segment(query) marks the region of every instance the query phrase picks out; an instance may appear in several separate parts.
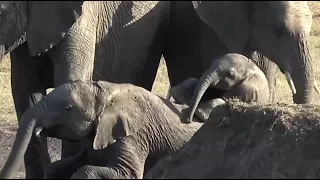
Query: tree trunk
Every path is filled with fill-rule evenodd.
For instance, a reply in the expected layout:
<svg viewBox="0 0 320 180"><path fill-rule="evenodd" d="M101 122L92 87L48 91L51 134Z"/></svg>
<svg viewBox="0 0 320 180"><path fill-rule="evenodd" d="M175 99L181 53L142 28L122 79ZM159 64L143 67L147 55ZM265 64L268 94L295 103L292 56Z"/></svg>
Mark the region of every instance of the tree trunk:
<svg viewBox="0 0 320 180"><path fill-rule="evenodd" d="M239 178L319 178L320 160L319 152L320 142L319 124L320 118L320 107L308 105L291 105L285 104L259 105L242 103L235 100L231 100L224 105L218 107L213 110L208 120L197 132L188 143L184 145L181 149L167 156L159 161L147 174L145 178Z"/></svg>

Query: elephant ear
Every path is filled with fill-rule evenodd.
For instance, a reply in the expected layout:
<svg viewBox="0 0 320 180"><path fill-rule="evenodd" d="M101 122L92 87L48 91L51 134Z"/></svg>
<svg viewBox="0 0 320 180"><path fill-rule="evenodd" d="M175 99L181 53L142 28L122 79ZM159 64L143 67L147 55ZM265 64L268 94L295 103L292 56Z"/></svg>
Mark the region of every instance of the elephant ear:
<svg viewBox="0 0 320 180"><path fill-rule="evenodd" d="M132 126L129 121L129 118L126 117L122 115L116 114L102 113L97 122L96 131L96 133L93 144L93 148L96 150L102 149L114 143L119 139L122 137L128 136L132 134L138 130Z"/></svg>
<svg viewBox="0 0 320 180"><path fill-rule="evenodd" d="M192 1L193 6L196 12L202 21L203 21L216 32L219 38L226 46L230 52L241 52L245 50L249 35L251 29L249 19L249 7L248 2L244 1Z"/></svg>
<svg viewBox="0 0 320 180"><path fill-rule="evenodd" d="M34 1L30 3L28 15L28 20L27 39L29 50L29 52L33 57L45 52L62 39L69 29L76 21L80 17L82 13L82 5L84 1Z"/></svg>

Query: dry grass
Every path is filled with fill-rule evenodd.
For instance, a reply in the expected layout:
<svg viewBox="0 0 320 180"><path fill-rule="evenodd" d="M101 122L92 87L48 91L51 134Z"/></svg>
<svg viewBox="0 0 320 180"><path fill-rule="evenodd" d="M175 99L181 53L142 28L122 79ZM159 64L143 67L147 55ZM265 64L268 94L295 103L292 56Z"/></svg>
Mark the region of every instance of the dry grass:
<svg viewBox="0 0 320 180"><path fill-rule="evenodd" d="M0 118L1 119L8 122L15 122L16 118L13 101L11 93L10 80L10 61L7 57L0 65L0 113L1 111ZM320 54L320 2L312 1L308 3L313 13L313 19L314 17L311 33L311 37L310 41L311 47L311 55L314 61L315 72L317 81L320 81L320 76L318 75L320 70L318 67ZM155 82L152 91L161 96L166 96L167 91L169 86L167 75L167 71L165 63L163 60L161 60ZM292 103L292 96L290 90L283 74L278 73L277 88L277 94L276 92L277 101L282 102ZM319 96L315 94L315 98L319 99Z"/></svg>
<svg viewBox="0 0 320 180"><path fill-rule="evenodd" d="M11 91L10 75L10 71L11 67L10 60L7 56L2 62L0 65L0 85L1 83L0 90L0 119L3 121L11 122L15 122L16 120L16 116L13 101Z"/></svg>

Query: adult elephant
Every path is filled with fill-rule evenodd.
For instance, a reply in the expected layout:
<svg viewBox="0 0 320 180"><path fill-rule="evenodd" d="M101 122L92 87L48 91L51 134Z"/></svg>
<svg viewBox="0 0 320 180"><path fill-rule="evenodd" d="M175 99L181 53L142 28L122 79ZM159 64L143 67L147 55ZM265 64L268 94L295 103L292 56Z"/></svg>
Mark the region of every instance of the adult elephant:
<svg viewBox="0 0 320 180"><path fill-rule="evenodd" d="M171 41L167 43L164 51L164 55L168 68L168 72L171 86L175 86L187 78L191 77L200 78L202 74L211 64L211 60L219 57L230 52L235 53L244 54L250 57L251 54L256 51L264 55L278 66L281 72L286 74L292 89L297 91L293 93L293 99L295 103L311 103L314 80L313 70L309 50L308 38L312 22L312 15L307 3L303 1L266 1L262 2L248 1L194 1L190 2L182 1L176 1L171 4ZM265 72L272 62L262 57L262 64L258 66Z"/></svg>
<svg viewBox="0 0 320 180"><path fill-rule="evenodd" d="M36 1L0 1L1 22L0 37L0 58L10 52L12 73L11 81L13 98L17 114L19 120L26 110L39 101L46 93L46 89L56 87L70 80L84 79L103 80L120 83L124 82L134 84L151 90L161 56L166 25L169 19L169 2L149 1L54 1L47 2ZM50 161L46 145L46 139L41 139L42 143L33 137L25 155L26 178L43 178L43 170ZM63 141L62 158L72 155L78 151L75 145Z"/></svg>
<svg viewBox="0 0 320 180"><path fill-rule="evenodd" d="M42 135L64 139L70 139L76 141L82 141L83 146L87 152L81 153L88 158L81 157L67 158L52 163L48 168L46 178L50 179L61 178L68 178L74 173L73 178L80 179L133 179L142 179L144 173L148 171L156 162L169 153L176 151L184 145L203 124L198 122L187 124L181 121L181 110L187 108L187 106L171 103L140 87L124 83L112 83L105 81L100 81L96 82L88 81L76 81L64 84L56 88L47 96L24 114L20 122L15 141L8 159L0 173L0 179L6 179L11 178L20 161L26 149L32 134Z"/></svg>

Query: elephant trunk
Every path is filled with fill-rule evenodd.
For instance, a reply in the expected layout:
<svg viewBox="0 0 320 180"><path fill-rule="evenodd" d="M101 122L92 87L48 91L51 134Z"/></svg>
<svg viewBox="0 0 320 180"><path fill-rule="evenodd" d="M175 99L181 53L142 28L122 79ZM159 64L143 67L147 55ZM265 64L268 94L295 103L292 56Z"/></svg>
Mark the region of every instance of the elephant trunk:
<svg viewBox="0 0 320 180"><path fill-rule="evenodd" d="M220 80L216 67L210 67L204 74L200 79L196 87L191 100L190 104L189 104L191 109L189 118L188 122L191 122L196 109L202 97L206 91L209 87L210 86L215 86Z"/></svg>
<svg viewBox="0 0 320 180"><path fill-rule="evenodd" d="M14 173L15 169L17 169L23 159L23 157L27 149L35 128L38 124L37 118L40 113L44 111L43 101L40 101L40 102L26 112L25 113L22 118L19 122L19 127L17 131L15 141L14 141L12 149L8 158L0 174L0 178L3 179L7 179L11 178L13 173Z"/></svg>
<svg viewBox="0 0 320 180"><path fill-rule="evenodd" d="M292 69L291 73L293 80L295 84L296 92L297 93L293 95L293 99L295 103L300 104L304 103L308 104L311 103L312 99L312 93L315 83L314 85L314 80L312 63L312 59L310 55L309 49L308 42L306 38L302 38L299 43L299 54L296 62L292 64ZM303 73L298 73L301 72Z"/></svg>

